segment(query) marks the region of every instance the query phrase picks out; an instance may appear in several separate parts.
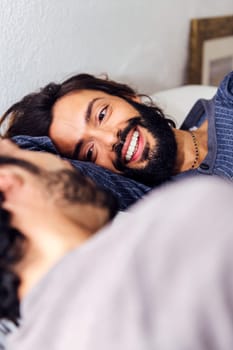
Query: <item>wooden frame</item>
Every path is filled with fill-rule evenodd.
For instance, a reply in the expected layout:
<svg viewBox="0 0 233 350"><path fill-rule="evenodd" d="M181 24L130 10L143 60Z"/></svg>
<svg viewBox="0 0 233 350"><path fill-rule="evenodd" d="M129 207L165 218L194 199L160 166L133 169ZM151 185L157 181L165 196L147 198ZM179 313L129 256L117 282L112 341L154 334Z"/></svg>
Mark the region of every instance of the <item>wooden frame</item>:
<svg viewBox="0 0 233 350"><path fill-rule="evenodd" d="M218 85L218 80L223 78L221 75L228 72L233 69L233 16L223 16L221 17L217 17L196 19L192 19L191 23L189 45L189 56L187 78L187 84L194 84Z"/></svg>

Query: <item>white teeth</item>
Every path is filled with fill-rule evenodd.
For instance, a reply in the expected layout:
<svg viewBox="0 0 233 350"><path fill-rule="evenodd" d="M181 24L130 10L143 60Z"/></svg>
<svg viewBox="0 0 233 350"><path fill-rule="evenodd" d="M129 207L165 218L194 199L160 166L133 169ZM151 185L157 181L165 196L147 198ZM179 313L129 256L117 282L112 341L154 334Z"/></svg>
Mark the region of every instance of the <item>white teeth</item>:
<svg viewBox="0 0 233 350"><path fill-rule="evenodd" d="M132 157L136 150L139 136L139 133L136 129L136 132L135 130L131 139L131 142L130 143L125 157L126 161L130 161Z"/></svg>

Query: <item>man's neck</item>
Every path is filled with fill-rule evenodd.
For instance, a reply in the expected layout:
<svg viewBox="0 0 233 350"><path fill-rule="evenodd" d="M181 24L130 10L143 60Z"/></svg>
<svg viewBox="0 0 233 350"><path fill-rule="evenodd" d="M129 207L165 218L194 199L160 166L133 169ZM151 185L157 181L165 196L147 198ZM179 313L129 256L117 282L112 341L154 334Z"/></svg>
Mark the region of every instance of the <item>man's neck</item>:
<svg viewBox="0 0 233 350"><path fill-rule="evenodd" d="M193 168L197 168L205 158L208 152L208 123L206 120L201 127L192 132L185 130L174 129L174 132L177 144L177 155L175 171L176 174L189 170Z"/></svg>

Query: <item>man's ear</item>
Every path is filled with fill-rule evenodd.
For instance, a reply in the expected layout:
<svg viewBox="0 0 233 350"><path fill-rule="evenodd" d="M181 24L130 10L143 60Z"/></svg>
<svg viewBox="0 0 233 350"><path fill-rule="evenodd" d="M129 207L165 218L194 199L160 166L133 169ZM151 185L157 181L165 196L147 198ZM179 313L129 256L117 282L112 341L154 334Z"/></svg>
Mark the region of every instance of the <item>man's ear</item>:
<svg viewBox="0 0 233 350"><path fill-rule="evenodd" d="M15 193L19 190L23 183L23 177L19 174L16 173L10 169L2 168L0 168L0 190L4 195L5 199L10 198L8 197Z"/></svg>
<svg viewBox="0 0 233 350"><path fill-rule="evenodd" d="M133 96L131 98L134 102L141 103L142 99L141 100L141 96L137 95Z"/></svg>

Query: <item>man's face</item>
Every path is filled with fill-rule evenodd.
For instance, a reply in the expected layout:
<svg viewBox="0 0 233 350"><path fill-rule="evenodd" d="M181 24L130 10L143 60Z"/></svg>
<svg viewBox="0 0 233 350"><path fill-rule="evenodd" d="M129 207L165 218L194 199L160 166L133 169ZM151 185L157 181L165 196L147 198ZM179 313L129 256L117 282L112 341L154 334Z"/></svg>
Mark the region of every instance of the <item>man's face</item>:
<svg viewBox="0 0 233 350"><path fill-rule="evenodd" d="M0 142L0 189L5 199L2 204L3 208L9 211L12 216L12 225L22 232L25 232L30 218L33 224L41 228L42 224L46 227L54 222L58 216L63 215L74 223L79 224L84 227L92 233L99 229L115 214L116 204L112 196L101 190L99 190L93 182L72 168L70 164L56 156L47 153L27 151L20 149L10 141L6 140Z"/></svg>
<svg viewBox="0 0 233 350"><path fill-rule="evenodd" d="M172 175L176 156L176 144L173 132L163 117L156 115L152 109L146 106L131 100L127 101L119 97L110 95L100 91L90 90L83 90L68 94L58 100L55 104L52 111L53 117L50 129L50 136L53 141L60 152L70 158L93 162L101 166L148 184L156 184L165 181Z"/></svg>

